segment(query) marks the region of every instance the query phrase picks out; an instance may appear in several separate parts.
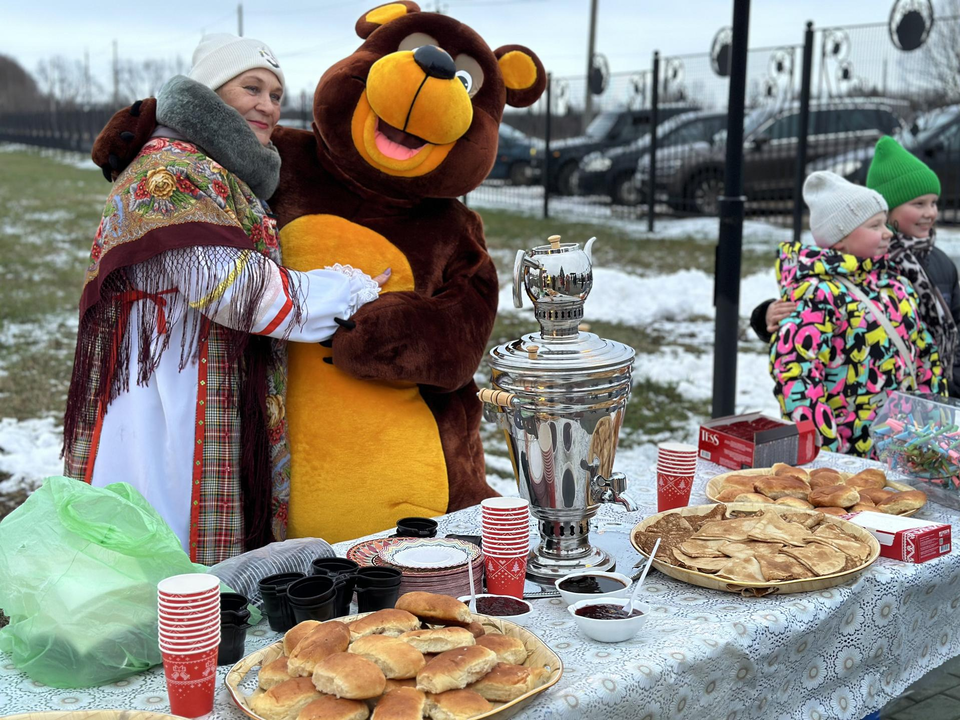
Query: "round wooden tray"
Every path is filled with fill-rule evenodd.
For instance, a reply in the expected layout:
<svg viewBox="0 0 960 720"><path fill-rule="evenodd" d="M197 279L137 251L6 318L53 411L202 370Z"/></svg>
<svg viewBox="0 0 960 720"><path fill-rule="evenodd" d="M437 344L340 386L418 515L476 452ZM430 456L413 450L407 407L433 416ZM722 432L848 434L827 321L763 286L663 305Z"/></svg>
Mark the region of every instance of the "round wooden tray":
<svg viewBox="0 0 960 720"><path fill-rule="evenodd" d="M532 667L544 667L547 671L547 678L544 684L508 703L492 702L494 710L474 716L470 720L480 720L484 718L511 718L534 701L535 697L558 682L563 672L563 665L559 656L536 635L520 625L499 618L475 614L474 617L485 629L520 639L524 644L528 652L527 660L522 664ZM254 720L266 720L251 710L248 696L241 690L240 685L251 670L268 663L282 655L282 642L277 642L243 658L231 668L226 677L225 684L234 701L242 712ZM364 613L335 619L347 623L371 614Z"/></svg>
<svg viewBox="0 0 960 720"><path fill-rule="evenodd" d="M4 716L4 720L186 720L178 716L145 711L125 710L88 710L84 711L46 711Z"/></svg>
<svg viewBox="0 0 960 720"><path fill-rule="evenodd" d="M722 483L724 479L732 475L770 475L774 474L772 468L754 468L737 471L732 471L718 475L708 481L705 491L708 499L714 502L720 502L717 498L721 490ZM908 485L887 479L887 488L900 492L913 490L916 489ZM838 474L842 477L844 481L853 476L853 473L846 472L837 470ZM901 517L907 517L915 514L920 508L900 514Z"/></svg>
<svg viewBox="0 0 960 720"><path fill-rule="evenodd" d="M785 594L821 590L844 583L873 563L879 555L880 547L876 538L865 529L838 517L824 514L823 522L840 526L844 531L869 545L871 553L863 564L853 569L811 579L795 580L764 583L730 582L711 574L685 569L654 559L653 566L661 572L671 577L694 585L727 592L739 593L745 597L760 597L773 594ZM677 513L684 516L705 514L713 508L713 504L674 509L649 516L635 526L631 532L631 544L642 556L647 557L636 540L636 532L644 530L665 515ZM762 511L771 509L782 514L791 512L813 514L812 511L761 503L727 503L728 510L749 511Z"/></svg>

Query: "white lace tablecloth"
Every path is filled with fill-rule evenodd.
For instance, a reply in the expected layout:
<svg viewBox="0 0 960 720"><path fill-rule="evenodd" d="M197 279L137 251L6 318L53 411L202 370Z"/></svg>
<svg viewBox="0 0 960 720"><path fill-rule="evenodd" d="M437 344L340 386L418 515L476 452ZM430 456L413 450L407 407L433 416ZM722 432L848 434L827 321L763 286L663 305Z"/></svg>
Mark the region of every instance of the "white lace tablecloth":
<svg viewBox="0 0 960 720"><path fill-rule="evenodd" d="M642 600L651 606L651 616L638 638L619 644L601 644L582 637L560 599L534 601L535 615L527 625L562 657L565 668L562 680L519 716L533 720L588 717L627 720L785 718L817 720L860 719L896 697L911 683L960 652L960 552L915 566L881 558L852 582L825 591L752 599L691 586L652 571L645 584ZM161 667L110 686L74 691L55 690L37 684L12 667L8 657L0 656L0 715L41 710L118 708L169 711ZM629 570L641 557L629 546L629 532L637 521L657 510L653 472L632 480L632 492L641 509L627 514L616 506L603 506L595 522L594 542L617 555L620 570ZM440 518L440 533L478 534L478 509L472 508ZM811 464L853 471L875 463L826 453ZM725 469L701 462L690 504L703 504L705 482ZM244 719L220 683L214 717L232 720ZM916 517L955 524L960 514L930 502ZM248 632L248 653L278 639L265 623ZM341 556L353 541L334 546Z"/></svg>

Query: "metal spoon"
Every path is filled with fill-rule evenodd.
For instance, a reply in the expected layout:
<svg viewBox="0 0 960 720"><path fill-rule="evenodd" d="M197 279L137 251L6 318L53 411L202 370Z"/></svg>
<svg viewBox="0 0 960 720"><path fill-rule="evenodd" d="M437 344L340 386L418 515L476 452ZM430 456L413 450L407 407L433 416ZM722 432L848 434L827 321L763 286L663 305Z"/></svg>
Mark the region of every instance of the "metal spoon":
<svg viewBox="0 0 960 720"><path fill-rule="evenodd" d="M468 556L468 571L470 590L470 600L468 606L471 614L477 613L477 608L476 595L474 583L474 576L472 564L472 558Z"/></svg>
<svg viewBox="0 0 960 720"><path fill-rule="evenodd" d="M652 564L652 562L660 544L661 538L658 538L655 543L638 581L633 593L627 603L623 608L625 614L628 618L633 609L633 606L643 584L643 582Z"/></svg>

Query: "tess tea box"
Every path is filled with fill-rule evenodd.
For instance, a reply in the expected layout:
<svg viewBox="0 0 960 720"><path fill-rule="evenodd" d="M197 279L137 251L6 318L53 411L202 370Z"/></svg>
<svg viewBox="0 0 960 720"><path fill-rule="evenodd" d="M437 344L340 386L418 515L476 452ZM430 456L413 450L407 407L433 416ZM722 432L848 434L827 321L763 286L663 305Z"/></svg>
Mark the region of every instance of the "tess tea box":
<svg viewBox="0 0 960 720"><path fill-rule="evenodd" d="M818 435L812 421L802 421L797 423L771 418L758 412L719 418L702 423L700 428L698 448L700 458L733 469L771 467L774 463L781 462L795 466L810 462L817 456L819 449L817 442Z"/></svg>
<svg viewBox="0 0 960 720"><path fill-rule="evenodd" d="M907 562L920 563L951 553L951 526L949 525L874 512L863 511L844 517L869 531L880 542L880 556Z"/></svg>

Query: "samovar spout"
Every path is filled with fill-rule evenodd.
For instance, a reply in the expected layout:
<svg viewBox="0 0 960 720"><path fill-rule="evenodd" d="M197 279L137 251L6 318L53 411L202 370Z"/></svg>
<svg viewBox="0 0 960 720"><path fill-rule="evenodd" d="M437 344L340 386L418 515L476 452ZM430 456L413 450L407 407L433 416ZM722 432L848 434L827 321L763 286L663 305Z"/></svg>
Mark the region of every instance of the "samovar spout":
<svg viewBox="0 0 960 720"><path fill-rule="evenodd" d="M594 497L597 502L619 504L628 512L636 511L638 506L627 493L627 478L623 473L613 472L607 479L600 475L596 475L591 483Z"/></svg>

